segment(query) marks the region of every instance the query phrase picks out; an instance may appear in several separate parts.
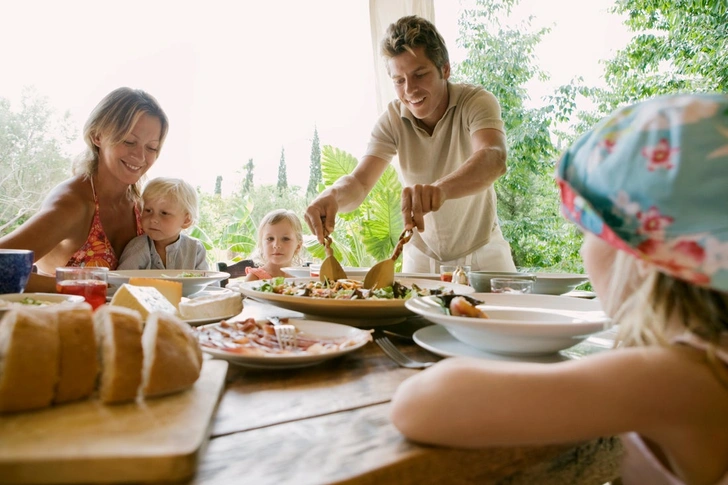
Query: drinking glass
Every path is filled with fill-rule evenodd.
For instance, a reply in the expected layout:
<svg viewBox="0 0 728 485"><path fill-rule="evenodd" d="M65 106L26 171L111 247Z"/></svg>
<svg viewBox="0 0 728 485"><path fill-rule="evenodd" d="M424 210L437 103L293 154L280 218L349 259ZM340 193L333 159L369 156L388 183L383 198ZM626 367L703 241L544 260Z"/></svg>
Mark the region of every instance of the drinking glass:
<svg viewBox="0 0 728 485"><path fill-rule="evenodd" d="M469 283L469 275L471 268L469 265L440 265L440 281L451 282L468 285ZM461 272L457 281L453 280L453 275L459 267Z"/></svg>
<svg viewBox="0 0 728 485"><path fill-rule="evenodd" d="M532 293L534 284L534 281L526 279L504 278L491 278L491 293L500 293L521 294Z"/></svg>
<svg viewBox="0 0 728 485"><path fill-rule="evenodd" d="M106 303L106 296L108 284L108 268L104 267L60 267L56 269L56 289L58 293L83 296L88 303L95 309Z"/></svg>

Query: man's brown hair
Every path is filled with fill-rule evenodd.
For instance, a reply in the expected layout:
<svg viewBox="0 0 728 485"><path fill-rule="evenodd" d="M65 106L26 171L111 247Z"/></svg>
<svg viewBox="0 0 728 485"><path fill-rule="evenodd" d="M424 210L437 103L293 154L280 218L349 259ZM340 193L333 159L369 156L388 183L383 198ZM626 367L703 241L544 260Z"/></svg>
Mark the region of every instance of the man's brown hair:
<svg viewBox="0 0 728 485"><path fill-rule="evenodd" d="M387 60L406 51L414 54L413 49L417 47L424 47L425 54L435 65L441 73L445 64L449 63L449 56L444 40L432 23L418 16L406 16L389 25L386 35L381 44L381 53Z"/></svg>

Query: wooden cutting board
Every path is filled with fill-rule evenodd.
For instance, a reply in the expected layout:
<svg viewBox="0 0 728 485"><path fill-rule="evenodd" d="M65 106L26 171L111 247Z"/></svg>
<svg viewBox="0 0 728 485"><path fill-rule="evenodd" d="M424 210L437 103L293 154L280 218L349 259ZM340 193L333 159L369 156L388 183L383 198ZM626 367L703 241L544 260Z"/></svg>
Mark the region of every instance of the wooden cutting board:
<svg viewBox="0 0 728 485"><path fill-rule="evenodd" d="M199 454L209 435L210 423L225 381L227 362L218 360L205 360L200 377L193 388L180 394L133 403L111 406L103 405L96 399L49 408L34 412L0 415L0 484L148 482L182 480L190 477L195 473Z"/></svg>

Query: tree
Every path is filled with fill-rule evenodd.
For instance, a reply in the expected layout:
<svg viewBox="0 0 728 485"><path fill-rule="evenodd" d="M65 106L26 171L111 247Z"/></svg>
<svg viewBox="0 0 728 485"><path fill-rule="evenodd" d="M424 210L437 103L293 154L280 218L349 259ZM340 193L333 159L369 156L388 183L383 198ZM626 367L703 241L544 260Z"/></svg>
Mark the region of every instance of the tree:
<svg viewBox="0 0 728 485"><path fill-rule="evenodd" d="M277 187L279 192L283 191L288 188L287 177L287 172L285 158L284 148L282 147L280 160L278 170L278 176Z"/></svg>
<svg viewBox="0 0 728 485"><path fill-rule="evenodd" d="M612 11L626 16L625 25L635 34L627 46L605 64L605 79L609 88L605 90L596 90L592 98L598 105L598 115L607 114L619 106L660 95L681 92L728 92L728 2L714 0L619 0Z"/></svg>
<svg viewBox="0 0 728 485"><path fill-rule="evenodd" d="M216 181L214 190L214 194L218 196L218 197L221 196L222 192L222 183L223 177L218 175L216 178Z"/></svg>
<svg viewBox="0 0 728 485"><path fill-rule="evenodd" d="M581 270L581 263L578 254L580 239L577 231L564 221L559 212L558 195L553 179L554 163L558 153L550 130L556 121L567 119L574 109L575 89L562 89L552 99L554 103L542 108L527 108L524 103L528 98L527 84L532 78L546 79L548 75L535 64L534 49L550 29L541 29L532 33L529 19L514 26L504 25L504 20L519 0L477 0L474 8L465 10L459 21L460 31L459 44L468 51L467 59L453 68L453 80L480 85L492 92L500 102L508 143L508 172L495 183L498 199L498 212L505 238L510 242L516 266L528 268L557 268L572 271Z"/></svg>
<svg viewBox="0 0 728 485"><path fill-rule="evenodd" d="M245 177L243 182L242 191L243 194L247 194L251 192L253 188L253 181L254 163L252 158L250 158L245 166Z"/></svg>
<svg viewBox="0 0 728 485"><path fill-rule="evenodd" d="M310 161L310 168L309 181L306 193L310 196L318 193L318 186L321 182L321 154L317 129L315 126L311 150Z"/></svg>
<svg viewBox="0 0 728 485"><path fill-rule="evenodd" d="M48 98L39 95L33 87L23 89L18 112L12 111L9 99L0 98L0 235L7 234L38 210L47 193L55 186L70 175L70 159L65 152L76 135L76 131L72 127L69 112L59 116L49 104Z"/></svg>

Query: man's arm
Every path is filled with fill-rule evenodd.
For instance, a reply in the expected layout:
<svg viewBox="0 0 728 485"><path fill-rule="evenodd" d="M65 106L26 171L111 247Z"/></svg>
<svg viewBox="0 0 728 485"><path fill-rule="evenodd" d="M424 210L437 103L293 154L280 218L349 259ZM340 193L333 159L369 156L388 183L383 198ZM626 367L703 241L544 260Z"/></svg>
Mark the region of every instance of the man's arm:
<svg viewBox="0 0 728 485"><path fill-rule="evenodd" d="M324 244L324 238L334 230L335 218L337 211L347 212L355 209L361 204L386 169L389 163L381 158L366 155L358 164L351 174L341 177L330 187L321 193L308 207L305 214L305 220L311 230L317 237L320 243Z"/></svg>
<svg viewBox="0 0 728 485"><path fill-rule="evenodd" d="M446 200L460 198L474 194L484 190L491 185L506 172L506 158L505 135L500 131L493 129L481 129L471 135L473 153L460 168L431 184L421 184L405 187L402 193L402 211L405 228L410 229L416 227L420 232L424 231L424 215L430 212L437 211Z"/></svg>

